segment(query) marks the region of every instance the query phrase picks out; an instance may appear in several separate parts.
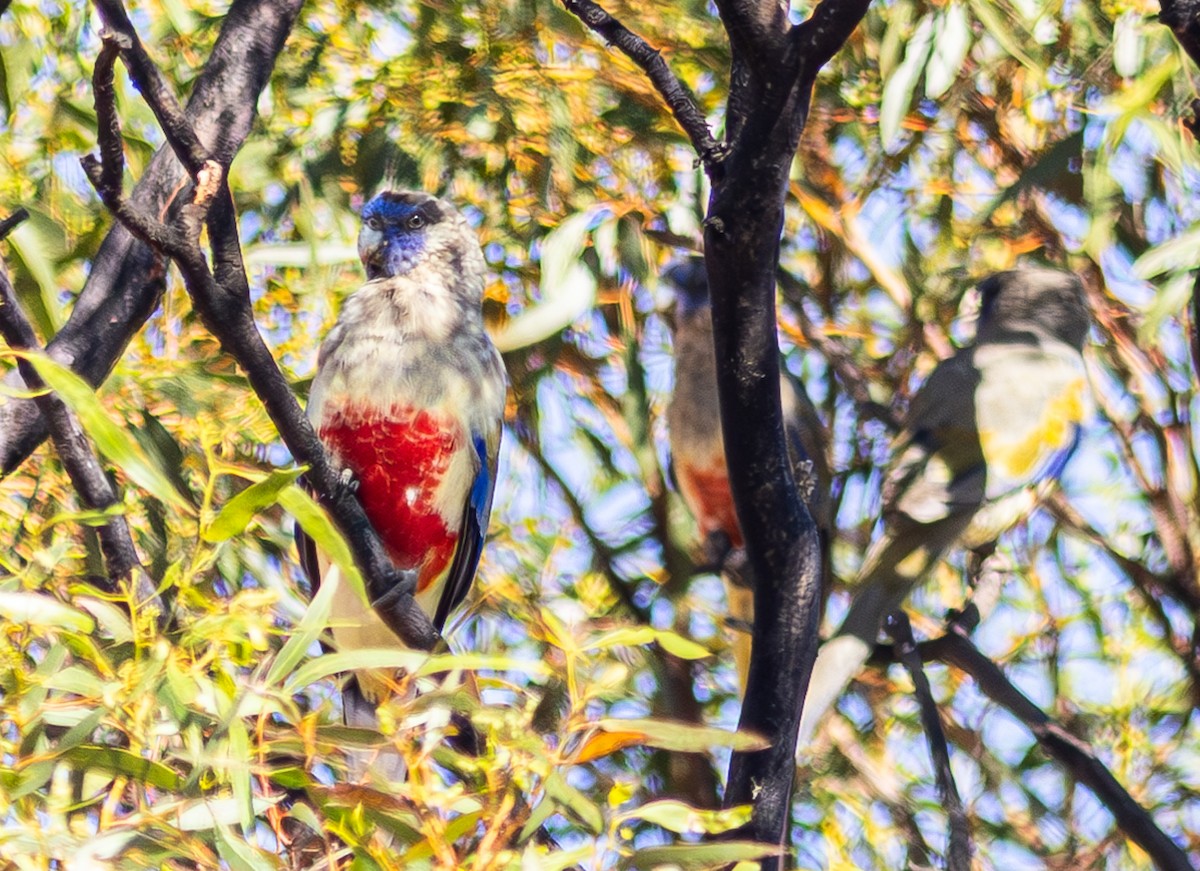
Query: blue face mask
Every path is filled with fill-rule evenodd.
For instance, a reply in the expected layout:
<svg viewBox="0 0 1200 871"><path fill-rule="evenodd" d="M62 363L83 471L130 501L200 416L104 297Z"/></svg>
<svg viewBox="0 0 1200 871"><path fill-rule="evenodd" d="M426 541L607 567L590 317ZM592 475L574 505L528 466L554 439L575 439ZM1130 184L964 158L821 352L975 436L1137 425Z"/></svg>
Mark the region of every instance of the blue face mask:
<svg viewBox="0 0 1200 871"><path fill-rule="evenodd" d="M426 245L428 226L436 221L436 215L431 212L428 202L413 202L407 197L384 193L373 199L362 211L363 229L360 235L360 250L369 279L391 277L407 273L418 263Z"/></svg>

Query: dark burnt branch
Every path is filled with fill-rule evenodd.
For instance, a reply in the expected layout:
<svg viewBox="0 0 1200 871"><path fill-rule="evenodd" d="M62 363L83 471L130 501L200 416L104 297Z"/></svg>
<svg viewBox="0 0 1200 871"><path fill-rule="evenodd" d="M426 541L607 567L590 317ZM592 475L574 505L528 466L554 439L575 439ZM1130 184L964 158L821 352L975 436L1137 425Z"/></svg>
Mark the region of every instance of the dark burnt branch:
<svg viewBox="0 0 1200 871"><path fill-rule="evenodd" d="M308 481L345 535L364 575L372 604L381 617L411 648L432 649L439 638L431 623L412 598L416 588L415 572L396 570L358 501L329 457L257 330L240 253L232 201L221 166L213 159L201 161L188 202L181 207L172 226L167 227L126 199L120 186L120 174L105 168L94 156L84 159L85 168L103 201L131 231L176 263L201 319L242 368L297 461L308 466ZM171 109L157 102L167 91L151 88L142 93L157 118L172 117ZM99 126L101 154L110 154L120 145L109 140L120 135L119 128ZM211 271L199 243L201 228L207 221L213 243L214 266ZM175 130L170 140L172 145L184 151L195 137ZM103 184L116 178L116 186Z"/></svg>
<svg viewBox="0 0 1200 871"><path fill-rule="evenodd" d="M98 129L100 134L102 176L92 183L107 189L120 189L122 182L125 165L114 82L115 62L121 51L118 39L103 33L101 49L95 63L93 75L93 87Z"/></svg>
<svg viewBox="0 0 1200 871"><path fill-rule="evenodd" d="M243 143L253 121L258 100L303 0L232 0L211 56L196 81L185 112L194 132L217 162L226 167ZM101 246L68 321L47 346L47 352L93 384L101 384L133 336L156 306L165 282L165 260L117 224ZM13 471L47 435L46 425L32 399L0 399L0 476ZM164 147L157 152L129 197L133 206L156 219L165 213L169 203L187 183L187 177L170 148Z"/></svg>
<svg viewBox="0 0 1200 871"><path fill-rule="evenodd" d="M167 82L139 39L120 0L93 0L108 33L101 34L105 41L115 43L135 85L151 107L169 143L186 170L193 176L198 173L209 156Z"/></svg>
<svg viewBox="0 0 1200 871"><path fill-rule="evenodd" d="M1114 817L1120 829L1144 850L1162 871L1194 871L1194 867L1184 851L1157 826L1149 812L1138 804L1106 767L1088 743L1074 736L1048 716L1011 683L997 664L980 652L961 630L954 630L939 639L936 646L937 658L971 675L984 695L1003 707L1030 729L1042 748L1075 778L1089 788Z"/></svg>
<svg viewBox="0 0 1200 871"><path fill-rule="evenodd" d="M779 396L778 342L775 305L780 241L789 176L801 133L806 123L820 55L811 60L802 53L813 48L802 26L791 31L787 51L766 55L770 63L735 64L730 96L731 135L721 177L714 177L705 230L705 261L713 303L714 336L723 433L731 487L755 585L754 643L739 728L766 736L772 743L767 750L732 755L725 805L753 804L749 835L758 841L785 846L789 838L795 748L799 718L816 653L823 562L817 528L800 495L787 454ZM840 21L837 29L823 23L820 34L851 33L867 5L824 0L815 14ZM733 0L717 4L732 40L743 40L752 28L751 9ZM767 860L764 869L782 868L782 860Z"/></svg>
<svg viewBox="0 0 1200 871"><path fill-rule="evenodd" d="M87 154L80 160L86 174L107 208L142 241L170 257L186 256L189 252L188 243L164 223L134 207L124 195L123 184L125 164L120 123L116 105L114 82L115 59L120 55L128 66L132 55L137 54L129 48L137 38L128 34L105 32L102 36L102 47L93 71L93 88L96 111L100 158ZM128 25L124 10L120 8L118 18ZM114 11L108 8L107 15L114 15ZM177 147L176 155L183 159ZM177 143L168 140L173 147ZM139 55L145 56L144 48Z"/></svg>
<svg viewBox="0 0 1200 871"><path fill-rule="evenodd" d="M788 178L801 133L806 123L815 75L859 23L867 8L867 0L823 0L808 24L788 28L786 5L769 0L716 0L733 49L726 129L719 165L707 159L713 153L689 131L713 183L705 229L705 262L713 303L714 338L723 433L731 486L752 575L756 578L754 644L739 728L765 735L772 743L767 750L732 755L724 805L753 804L753 817L746 834L759 842L787 845L797 726L816 651L822 566L819 534L791 474L780 405L775 289ZM580 0L563 0L567 8L587 20ZM767 870L782 868L782 857L762 863Z"/></svg>
<svg viewBox="0 0 1200 871"><path fill-rule="evenodd" d="M810 75L814 77L817 73L841 48L849 39L859 23L865 15L871 0L824 0L814 11L810 18L796 27L796 38Z"/></svg>
<svg viewBox="0 0 1200 871"><path fill-rule="evenodd" d="M121 502L77 418L57 396L45 390L45 386L31 362L22 358L17 363L19 373L29 390L40 391L35 400L50 429L51 438L83 506L94 511L111 512L105 523L96 529L111 586L107 592L118 592L122 581L129 581L136 600L162 614L163 608L153 584L143 570L125 517L119 511ZM19 351L36 351L40 348L35 331L21 308L4 266L0 261L0 333L11 349ZM21 209L0 224L0 240L29 215Z"/></svg>
<svg viewBox="0 0 1200 871"><path fill-rule="evenodd" d="M29 213L24 207L20 207L10 215L0 220L0 240L6 239L12 231L29 217Z"/></svg>
<svg viewBox="0 0 1200 871"><path fill-rule="evenodd" d="M788 32L787 4L771 0L716 0L716 5L730 41L734 54L746 61L748 65L769 75L774 72L771 68L783 51Z"/></svg>
<svg viewBox="0 0 1200 871"><path fill-rule="evenodd" d="M946 856L947 871L969 871L971 848L969 824L963 804L955 783L950 765L949 749L939 715L907 615L900 609L886 617L884 629L893 640L897 659L907 670L914 684L915 694L919 704L922 724L928 741L939 794L948 818L948 844Z"/></svg>
<svg viewBox="0 0 1200 871"><path fill-rule="evenodd" d="M1196 64L1200 64L1200 2L1196 0L1160 0L1160 21L1171 29L1180 45ZM1190 317L1190 342L1194 371L1200 379L1200 271L1197 271L1193 287ZM1200 98L1192 102L1193 117L1188 125L1194 135L1200 137Z"/></svg>
<svg viewBox="0 0 1200 871"><path fill-rule="evenodd" d="M692 94L672 72L658 51L592 0L563 0L565 8L580 19L587 27L619 50L642 69L663 98L677 122L689 138L707 171L712 172L722 156L721 147L712 137L705 119Z"/></svg>

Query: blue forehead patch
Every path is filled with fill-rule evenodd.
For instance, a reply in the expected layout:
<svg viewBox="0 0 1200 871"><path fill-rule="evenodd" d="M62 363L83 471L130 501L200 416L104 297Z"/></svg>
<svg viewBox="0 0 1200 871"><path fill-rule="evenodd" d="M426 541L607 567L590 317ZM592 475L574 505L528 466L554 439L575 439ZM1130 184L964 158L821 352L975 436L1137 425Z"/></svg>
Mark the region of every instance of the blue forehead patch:
<svg viewBox="0 0 1200 871"><path fill-rule="evenodd" d="M437 223L443 218L438 202L433 198L425 194L417 193L386 191L373 198L362 210L362 218L364 222L376 219L388 224L403 225L413 214L419 214L424 220L425 225Z"/></svg>
<svg viewBox="0 0 1200 871"><path fill-rule="evenodd" d="M374 198L362 210L363 225L373 225L380 235L376 243L367 248L359 247L369 279L374 279L398 276L408 272L416 266L423 257L426 241L425 228L442 220L443 216L437 200L425 194L418 193L385 191ZM418 215L422 220L414 227L411 220Z"/></svg>

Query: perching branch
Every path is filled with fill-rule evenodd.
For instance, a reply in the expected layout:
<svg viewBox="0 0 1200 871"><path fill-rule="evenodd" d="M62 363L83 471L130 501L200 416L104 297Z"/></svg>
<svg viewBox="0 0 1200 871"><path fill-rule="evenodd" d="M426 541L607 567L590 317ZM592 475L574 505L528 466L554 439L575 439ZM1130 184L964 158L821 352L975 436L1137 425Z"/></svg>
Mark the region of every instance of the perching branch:
<svg viewBox="0 0 1200 871"><path fill-rule="evenodd" d="M822 554L818 532L794 482L785 439L780 403L774 284L788 175L809 108L812 84L823 57L818 47L833 52L823 40L854 29L867 4L824 0L815 30L788 29L786 7L768 0L719 0L718 6L734 51L725 146L718 172L705 142L696 144L713 184L705 230L705 261L713 302L714 335L722 423L730 481L756 587L754 643L740 727L769 737L768 750L733 754L724 805L754 804L750 835L759 841L784 846L788 840L794 752L800 711L816 651ZM764 868L781 868L781 858L764 862ZM584 17L577 1L566 7Z"/></svg>
<svg viewBox="0 0 1200 871"><path fill-rule="evenodd" d="M780 404L775 287L788 178L809 109L815 75L855 28L869 6L865 0L822 0L809 25L787 26L788 7L773 0L718 0L717 6L734 50L721 163L704 162L712 183L704 240L706 272L713 301L714 337L722 427L731 487L752 573L756 577L754 643L739 728L766 736L771 745L761 752L732 754L724 805L752 804L754 816L743 835L782 847L788 843L796 737L800 713L816 653L822 566L819 533L792 476ZM784 860L778 856L763 862L763 869L780 869ZM564 1L568 9L583 17L580 4ZM697 145L702 160L712 153Z"/></svg>
<svg viewBox="0 0 1200 871"><path fill-rule="evenodd" d="M663 98L678 123L688 137L708 172L713 172L722 155L722 148L712 137L706 121L693 96L683 83L672 73L659 52L592 0L563 0L564 7L579 18L587 27L619 50L642 69Z"/></svg>
<svg viewBox="0 0 1200 871"><path fill-rule="evenodd" d="M226 167L240 148L253 122L257 101L300 8L301 0L233 0L207 64L196 80L185 113L193 131L217 162ZM153 249L137 240L119 223L103 242L67 322L47 346L47 352L96 386L104 380L132 337L157 305L165 283L165 262ZM0 476L13 471L49 433L33 399L0 398ZM188 180L170 147L158 150L129 197L130 203L146 215L161 216Z"/></svg>
<svg viewBox="0 0 1200 871"><path fill-rule="evenodd" d="M962 630L956 628L937 640L935 651L937 658L963 671L972 677L986 696L1006 709L1029 729L1045 751L1091 791L1112 814L1121 830L1147 853L1161 871L1194 871L1194 867L1183 850L1157 826L1149 812L1139 805L1111 773L1088 743L1072 735L1048 716L1011 683L997 664L980 652Z"/></svg>
<svg viewBox="0 0 1200 871"><path fill-rule="evenodd" d="M929 744L939 795L948 817L948 842L946 857L948 871L969 871L971 848L969 825L964 807L953 777L946 738L914 638L908 617L903 610L897 610L886 616L884 629L894 642L896 657L908 672L914 684L916 698L919 704L922 724Z"/></svg>
<svg viewBox="0 0 1200 871"><path fill-rule="evenodd" d="M193 189L169 226L127 200L119 184L122 175L91 155L84 159L84 168L102 199L122 223L161 254L175 260L200 317L244 371L296 460L309 467L308 479L319 498L341 528L365 576L372 603L380 617L411 647L431 650L439 636L411 596L416 590L416 572L396 570L357 500L333 464L262 339L255 324L237 233L232 200L221 164L195 150L196 135L178 113L173 97L156 83L162 82L158 73L141 66L133 73L147 84L142 93L155 116L167 129L168 140L181 162L193 168ZM107 27L118 33L105 39L116 44L124 60L140 64L136 50L124 46L136 44L136 37L118 30L129 23L118 0L104 0L99 9ZM119 126L102 123L99 127L100 153L106 157L120 150ZM96 65L98 116L111 110L100 103L111 68ZM201 227L207 222L214 265L211 269L199 244Z"/></svg>
<svg viewBox="0 0 1200 871"><path fill-rule="evenodd" d="M51 437L65 469L83 505L90 510L113 513L96 529L111 586L108 592L117 592L122 581L129 581L135 602L162 614L163 608L153 584L143 570L125 516L113 509L120 509L120 500L93 450L79 421L61 399L48 391L32 363L21 357L17 362L18 370L27 387L33 391L41 391L34 400L49 427ZM11 349L18 351L37 351L39 344L34 329L22 310L4 265L0 261L0 333ZM5 238L12 229L29 215L23 208L0 222L0 239Z"/></svg>
<svg viewBox="0 0 1200 871"><path fill-rule="evenodd" d="M752 573L756 580L753 648L739 728L767 736L772 745L764 751L732 754L724 803L728 806L751 802L754 809L748 832L758 841L784 846L789 840L795 744L801 711L816 654L822 580L822 558L818 531L792 476L780 406L777 328L775 304L780 242L788 182L800 135L806 123L817 66L795 50L801 30L792 28L788 49L768 64L733 77L729 103L742 117L732 129L722 176L714 179L705 226L705 262L713 304L714 338L723 433L730 483ZM853 30L867 7L824 0L816 14L841 16L844 31ZM719 4L723 17L741 10L740 3ZM764 869L782 868L782 860L767 860Z"/></svg>

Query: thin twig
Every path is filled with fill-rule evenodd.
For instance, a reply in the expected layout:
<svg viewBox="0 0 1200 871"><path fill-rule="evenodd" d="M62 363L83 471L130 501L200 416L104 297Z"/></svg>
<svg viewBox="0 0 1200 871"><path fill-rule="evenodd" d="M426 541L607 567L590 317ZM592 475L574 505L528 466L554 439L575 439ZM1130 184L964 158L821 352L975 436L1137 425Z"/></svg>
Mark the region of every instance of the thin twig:
<svg viewBox="0 0 1200 871"><path fill-rule="evenodd" d="M108 190L121 190L125 165L119 117L116 107L116 97L114 81L114 66L121 49L121 38L105 32L102 36L101 49L96 60L93 73L93 89L97 120L98 138L101 154L101 172L97 183Z"/></svg>
<svg viewBox="0 0 1200 871"><path fill-rule="evenodd" d="M105 38L115 40L132 80L158 120L168 142L189 174L195 177L209 158L208 150L204 147L163 75L149 55L137 35L121 0L94 0L97 10L107 30L112 32Z"/></svg>
<svg viewBox="0 0 1200 871"><path fill-rule="evenodd" d="M124 158L122 135L117 111L114 84L114 69L116 57L121 53L121 46L128 41L127 37L106 35L93 70L93 87L97 121L97 132L100 157L89 154L80 159L83 169L107 208L141 240L173 257L182 250L181 240L164 224L132 206L123 194Z"/></svg>
<svg viewBox="0 0 1200 871"><path fill-rule="evenodd" d="M659 52L592 0L563 0L564 7L609 44L614 46L642 69L663 98L677 122L689 138L701 161L710 174L723 157L723 146L713 139L704 116L691 93L671 71Z"/></svg>
<svg viewBox="0 0 1200 871"><path fill-rule="evenodd" d="M779 284L785 298L790 302L801 332L805 339L831 366L862 415L880 421L894 434L901 429L901 422L888 407L874 400L870 395L869 380L855 361L849 350L840 342L826 335L814 325L800 303L806 292L804 285L785 269L779 269Z"/></svg>
<svg viewBox="0 0 1200 871"><path fill-rule="evenodd" d="M1185 852L1157 826L1149 812L1138 804L1101 761L1088 743L1074 736L1048 716L1011 683L998 665L982 653L961 630L955 629L938 640L938 658L970 675L986 696L1006 709L1029 729L1045 751L1091 791L1110 812L1125 835L1147 852L1161 871L1196 871Z"/></svg>
<svg viewBox="0 0 1200 871"><path fill-rule="evenodd" d="M946 858L948 871L970 871L971 839L968 819L952 773L946 738L914 638L908 617L901 609L886 616L884 629L893 638L897 658L910 674L920 709L922 723L929 745L939 794L948 817L948 844Z"/></svg>

